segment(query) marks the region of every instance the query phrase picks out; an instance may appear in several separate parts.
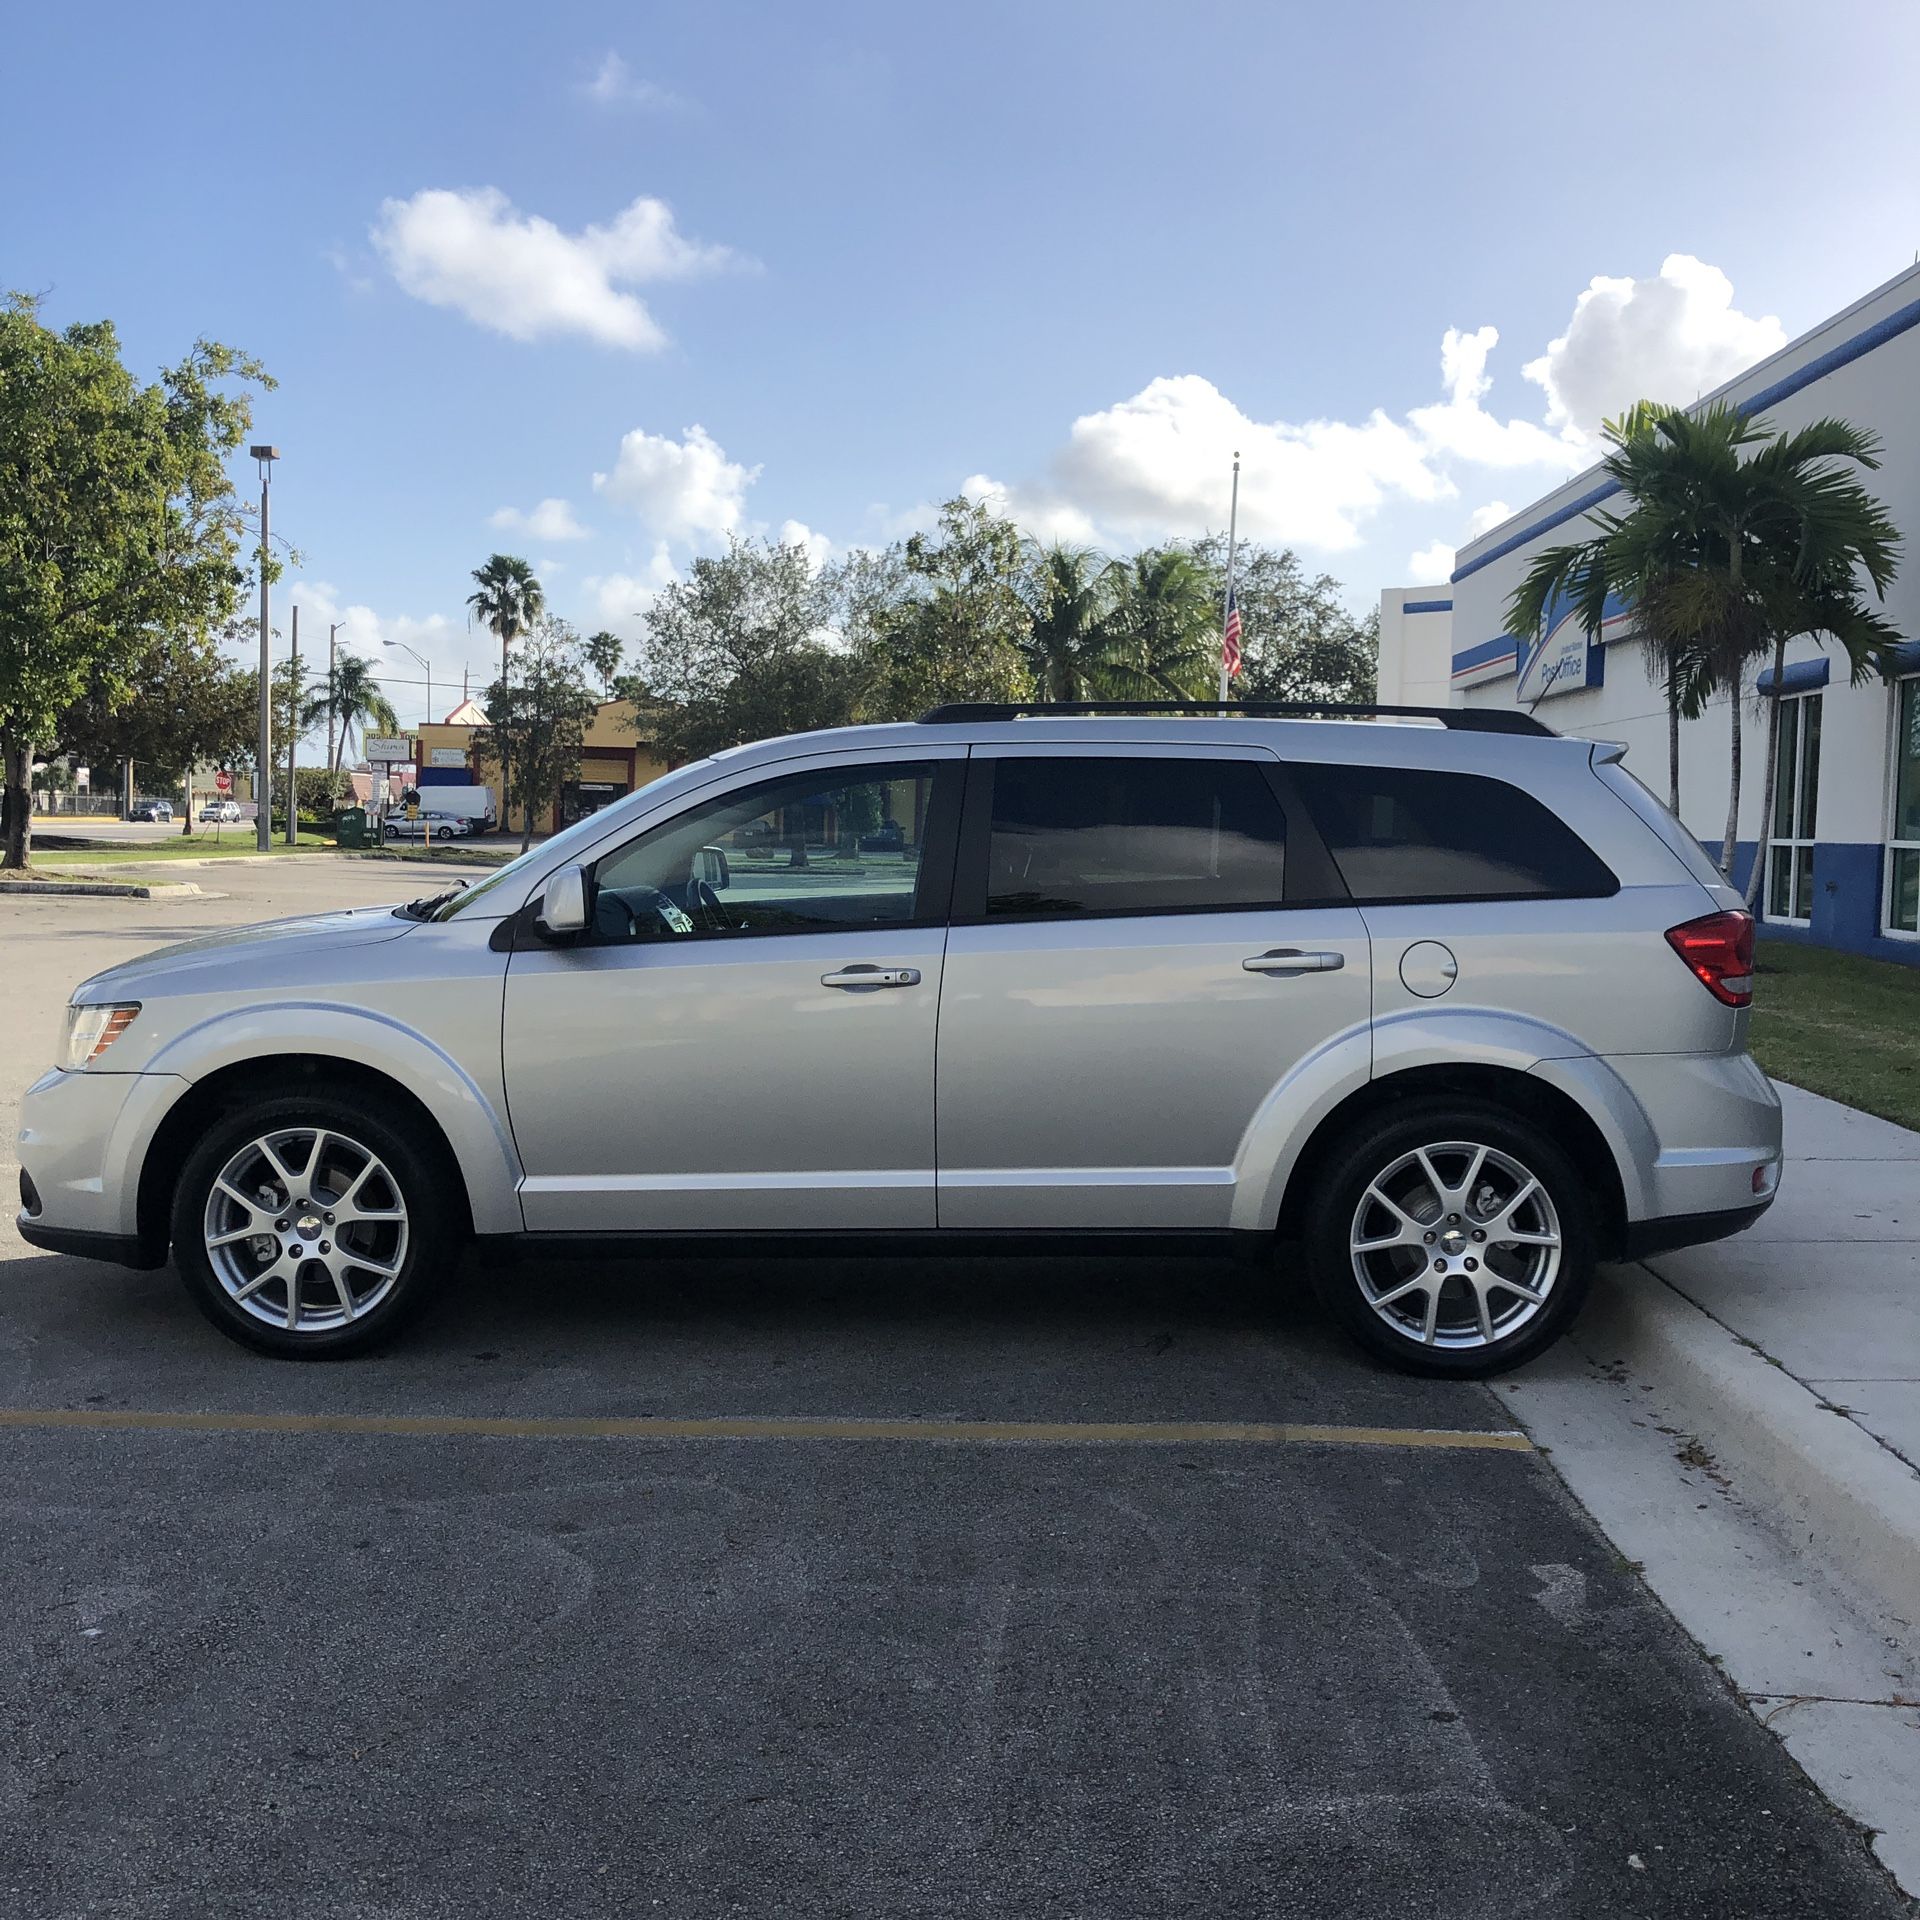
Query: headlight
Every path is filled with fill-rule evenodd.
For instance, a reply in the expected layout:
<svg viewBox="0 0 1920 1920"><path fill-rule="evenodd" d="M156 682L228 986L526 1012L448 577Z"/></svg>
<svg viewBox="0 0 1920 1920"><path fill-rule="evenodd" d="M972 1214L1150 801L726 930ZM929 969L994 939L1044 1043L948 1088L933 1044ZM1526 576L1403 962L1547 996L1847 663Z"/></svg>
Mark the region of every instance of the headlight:
<svg viewBox="0 0 1920 1920"><path fill-rule="evenodd" d="M106 1003L86 1005L70 1005L66 1011L66 1027L59 1065L66 1071L78 1071L97 1061L133 1022L140 1011L140 1003Z"/></svg>

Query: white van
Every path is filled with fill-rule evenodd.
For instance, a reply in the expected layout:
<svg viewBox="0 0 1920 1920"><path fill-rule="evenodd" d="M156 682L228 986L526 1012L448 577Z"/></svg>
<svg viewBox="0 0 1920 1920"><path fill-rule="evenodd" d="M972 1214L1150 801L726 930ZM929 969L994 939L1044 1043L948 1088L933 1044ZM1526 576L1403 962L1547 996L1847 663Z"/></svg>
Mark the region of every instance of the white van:
<svg viewBox="0 0 1920 1920"><path fill-rule="evenodd" d="M491 832L498 828L496 803L492 790L484 785L435 785L419 788L421 810L463 817L469 821L473 832Z"/></svg>

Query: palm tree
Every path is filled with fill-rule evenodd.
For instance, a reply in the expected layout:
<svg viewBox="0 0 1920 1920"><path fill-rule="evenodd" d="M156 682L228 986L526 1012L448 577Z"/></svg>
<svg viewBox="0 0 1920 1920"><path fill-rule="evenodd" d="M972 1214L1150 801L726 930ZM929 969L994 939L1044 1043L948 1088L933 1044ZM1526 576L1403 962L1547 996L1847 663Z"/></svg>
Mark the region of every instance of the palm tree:
<svg viewBox="0 0 1920 1920"><path fill-rule="evenodd" d="M1113 636L1109 625L1111 565L1093 550L1057 543L1029 547L1031 627L1022 647L1041 699L1071 701L1121 697L1109 682Z"/></svg>
<svg viewBox="0 0 1920 1920"><path fill-rule="evenodd" d="M1509 630L1537 637L1564 606L1572 609L1590 635L1597 635L1609 601L1641 609L1669 689L1670 756L1676 756L1677 713L1699 711L1711 694L1726 693L1731 715L1729 803L1720 866L1731 878L1736 855L1742 776L1742 698L1748 666L1770 651L1778 685L1788 639L1802 633L1839 642L1857 681L1888 655L1900 635L1860 594L1860 573L1881 600L1896 571L1899 537L1888 516L1849 469L1878 467L1876 439L1842 421L1824 418L1792 432L1777 432L1724 401L1693 414L1674 408L1639 408L1607 432L1614 449L1603 466L1632 504L1625 513L1595 512L1598 535L1538 555L1508 606ZM1770 701L1761 840L1770 816L1779 722L1778 699ZM1757 852L1746 885L1749 902L1757 897L1762 862ZM1669 775L1677 788L1677 756Z"/></svg>
<svg viewBox="0 0 1920 1920"><path fill-rule="evenodd" d="M501 684L506 685L509 679L509 648L512 641L525 635L545 609L544 590L525 558L496 553L472 574L477 590L468 596L468 604L501 641ZM501 770L503 804L508 788L508 770L503 752Z"/></svg>
<svg viewBox="0 0 1920 1920"><path fill-rule="evenodd" d="M1138 676L1139 697L1210 698L1218 660L1219 604L1211 578L1186 551L1154 548L1118 564L1111 627L1125 648L1127 673Z"/></svg>
<svg viewBox="0 0 1920 1920"><path fill-rule="evenodd" d="M340 772L351 732L358 726L363 740L370 726L392 734L399 730L398 717L373 675L372 660L346 652L337 658L327 695L315 698L308 722L309 726L327 712L329 704L339 727L332 771Z"/></svg>
<svg viewBox="0 0 1920 1920"><path fill-rule="evenodd" d="M604 692L611 698L614 679L619 669L624 652L623 643L611 632L603 630L592 635L584 642L582 651L588 664L597 677Z"/></svg>

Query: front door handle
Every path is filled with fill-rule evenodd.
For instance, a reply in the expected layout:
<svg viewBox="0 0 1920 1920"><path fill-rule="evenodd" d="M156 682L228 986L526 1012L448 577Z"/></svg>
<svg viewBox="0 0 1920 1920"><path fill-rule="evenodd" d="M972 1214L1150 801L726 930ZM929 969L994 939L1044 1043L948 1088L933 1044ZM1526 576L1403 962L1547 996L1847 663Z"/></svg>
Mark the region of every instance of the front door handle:
<svg viewBox="0 0 1920 1920"><path fill-rule="evenodd" d="M1345 966L1345 955L1337 951L1308 951L1282 948L1244 959L1242 965L1245 971L1264 974L1292 975L1340 970Z"/></svg>
<svg viewBox="0 0 1920 1920"><path fill-rule="evenodd" d="M886 968L862 963L822 975L821 983L825 987L850 990L911 987L920 984L921 974L917 968L907 967Z"/></svg>

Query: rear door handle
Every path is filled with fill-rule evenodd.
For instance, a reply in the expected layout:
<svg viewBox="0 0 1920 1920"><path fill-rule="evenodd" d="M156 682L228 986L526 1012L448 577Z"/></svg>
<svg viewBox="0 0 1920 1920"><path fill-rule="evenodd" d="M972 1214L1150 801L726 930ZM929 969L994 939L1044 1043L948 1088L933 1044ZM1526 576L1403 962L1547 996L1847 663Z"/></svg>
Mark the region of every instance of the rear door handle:
<svg viewBox="0 0 1920 1920"><path fill-rule="evenodd" d="M862 963L822 975L821 982L824 987L849 990L908 987L918 985L922 977L918 968L906 967L886 968Z"/></svg>
<svg viewBox="0 0 1920 1920"><path fill-rule="evenodd" d="M1345 966L1345 955L1337 951L1306 951L1282 948L1244 959L1242 965L1245 971L1265 974L1292 975L1340 970Z"/></svg>

